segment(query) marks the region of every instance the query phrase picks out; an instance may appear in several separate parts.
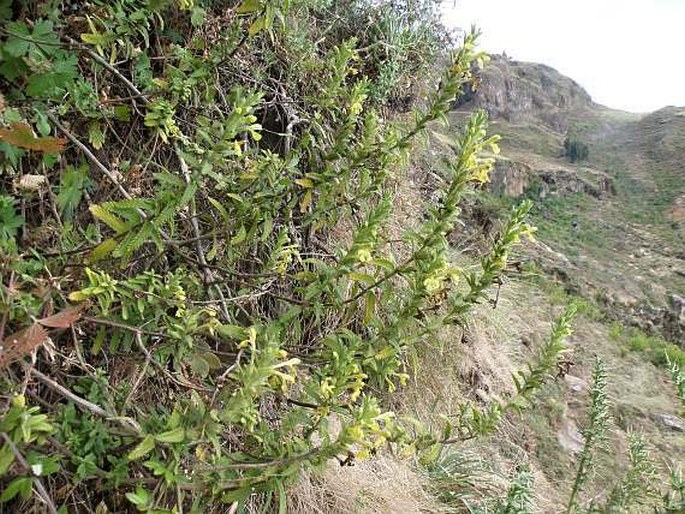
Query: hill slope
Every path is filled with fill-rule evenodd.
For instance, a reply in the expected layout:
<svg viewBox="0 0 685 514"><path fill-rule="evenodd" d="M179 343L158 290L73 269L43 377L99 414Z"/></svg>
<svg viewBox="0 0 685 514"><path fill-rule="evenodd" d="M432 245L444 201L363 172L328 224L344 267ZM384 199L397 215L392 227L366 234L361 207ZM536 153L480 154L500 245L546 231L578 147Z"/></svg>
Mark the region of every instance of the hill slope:
<svg viewBox="0 0 685 514"><path fill-rule="evenodd" d="M572 341L574 352L565 383L551 388L543 395L542 404L530 417L530 429L502 431L494 443L495 461L506 471L522 459L532 464L541 501L540 512L556 512L560 508L553 498L564 497L572 470L572 456L579 451L580 427L585 415L585 396L594 358L599 355L610 363L612 411L618 426L612 435L613 451L604 457L605 463L619 469L626 464L620 456L632 430L646 434L651 448L663 464L685 460L685 425L674 407L672 390L663 367L665 350L672 359L683 359L685 343L685 216L685 170L679 158L685 144L685 109L670 107L645 115L617 111L595 104L579 85L545 65L515 62L495 55L492 65L482 73L480 88L454 107L450 121L459 126L474 110L483 109L491 114L491 132L502 135L501 150L487 190L480 194L471 212L475 220L502 215L505 209L527 197L534 201L533 220L538 229L538 241L521 253L520 274L506 283L496 313L483 310L484 325L473 329L496 352L472 367L481 374L490 394L501 394L502 370L511 371L532 342L542 338L555 306L579 298L583 307ZM568 135L589 145L589 159L573 164L564 156L564 140ZM613 477L596 476L594 487L598 498L606 494ZM521 305L535 306L531 311L521 312ZM517 448L518 456L511 456L512 447Z"/></svg>
<svg viewBox="0 0 685 514"><path fill-rule="evenodd" d="M548 267L564 268L571 288L610 304L610 312L618 318L653 333L660 333L673 342L685 344L685 313L680 296L685 288L685 167L679 158L685 146L685 109L671 107L643 116L610 109L594 104L586 92L571 80L542 65L514 62L495 57L494 64L483 74L481 88L466 104L460 105L454 115L457 120L476 107L490 111L493 120L491 130L502 135L503 157L499 159L489 191L514 198L528 196L537 202L536 218L542 241L565 257L542 251L536 257ZM564 157L563 141L570 134L589 146L589 160L573 164Z"/></svg>

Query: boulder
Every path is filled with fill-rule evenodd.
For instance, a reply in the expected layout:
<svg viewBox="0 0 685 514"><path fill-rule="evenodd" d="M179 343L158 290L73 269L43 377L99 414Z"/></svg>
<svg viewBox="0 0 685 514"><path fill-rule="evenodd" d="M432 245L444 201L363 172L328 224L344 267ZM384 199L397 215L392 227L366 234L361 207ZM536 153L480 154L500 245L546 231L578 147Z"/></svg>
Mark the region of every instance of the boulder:
<svg viewBox="0 0 685 514"><path fill-rule="evenodd" d="M680 432L685 432L685 420L677 416L671 414L663 413L657 413L654 417L657 421L665 427L672 430Z"/></svg>

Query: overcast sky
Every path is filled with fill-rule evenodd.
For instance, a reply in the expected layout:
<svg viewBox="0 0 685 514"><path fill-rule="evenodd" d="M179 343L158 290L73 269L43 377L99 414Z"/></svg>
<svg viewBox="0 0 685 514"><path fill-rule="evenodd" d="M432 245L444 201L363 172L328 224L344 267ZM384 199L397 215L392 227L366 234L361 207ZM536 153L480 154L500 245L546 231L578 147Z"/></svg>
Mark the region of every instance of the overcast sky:
<svg viewBox="0 0 685 514"><path fill-rule="evenodd" d="M685 106L685 0L443 0L443 10L446 23L451 26L468 27L474 22L482 30L481 47L491 53L505 52L513 59L548 64L581 84L596 102L614 108L637 112L652 111L667 105Z"/></svg>

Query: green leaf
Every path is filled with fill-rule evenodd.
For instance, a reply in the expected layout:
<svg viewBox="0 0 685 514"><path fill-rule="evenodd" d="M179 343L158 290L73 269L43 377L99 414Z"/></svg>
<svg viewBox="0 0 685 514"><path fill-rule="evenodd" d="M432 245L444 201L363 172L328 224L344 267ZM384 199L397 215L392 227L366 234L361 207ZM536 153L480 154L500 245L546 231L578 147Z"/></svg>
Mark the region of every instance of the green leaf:
<svg viewBox="0 0 685 514"><path fill-rule="evenodd" d="M300 178L302 179L298 179L294 180L295 183L305 188L310 189L314 187L314 185L313 181L309 178Z"/></svg>
<svg viewBox="0 0 685 514"><path fill-rule="evenodd" d="M12 15L12 0L0 0L0 20L7 20L11 19Z"/></svg>
<svg viewBox="0 0 685 514"><path fill-rule="evenodd" d="M14 461L15 457L10 448L6 443L0 450L0 476L3 476L8 470L11 465Z"/></svg>
<svg viewBox="0 0 685 514"><path fill-rule="evenodd" d="M212 197L208 197L208 200L217 211L221 214L222 218L225 223L228 223L229 219L228 213L224 206L218 201Z"/></svg>
<svg viewBox="0 0 685 514"><path fill-rule="evenodd" d="M235 325L222 324L216 327L216 332L225 337L233 339L241 339L245 338L246 332L245 328L241 326Z"/></svg>
<svg viewBox="0 0 685 514"><path fill-rule="evenodd" d="M262 8L262 0L246 0L237 8L237 14L249 14L258 11Z"/></svg>
<svg viewBox="0 0 685 514"><path fill-rule="evenodd" d="M145 489L139 486L137 487L135 492L126 493L126 498L133 504L140 507L147 506L150 500L150 493Z"/></svg>
<svg viewBox="0 0 685 514"><path fill-rule="evenodd" d="M349 279L357 282L361 282L368 285L372 285L377 281L374 277L370 275L365 273L356 272L352 272L348 274Z"/></svg>
<svg viewBox="0 0 685 514"><path fill-rule="evenodd" d="M17 236L18 228L23 225L24 221L23 217L17 213L14 207L16 200L10 196L0 195L0 244L5 243Z"/></svg>
<svg viewBox="0 0 685 514"><path fill-rule="evenodd" d="M68 219L72 217L74 213L81 201L84 192L87 188L89 184L88 173L88 166L82 166L77 168L73 166L67 166L60 178L60 186L56 201L58 207L61 213L65 215Z"/></svg>
<svg viewBox="0 0 685 514"><path fill-rule="evenodd" d="M263 30L266 26L266 16L260 16L251 24L248 30L248 35L253 36L257 34Z"/></svg>
<svg viewBox="0 0 685 514"><path fill-rule="evenodd" d="M285 488L282 482L278 480L277 484L278 492L279 505L278 510L278 514L287 514L287 496Z"/></svg>
<svg viewBox="0 0 685 514"><path fill-rule="evenodd" d="M244 226L241 226L237 233L231 240L231 244L235 245L239 244L245 240L246 238L247 232Z"/></svg>
<svg viewBox="0 0 685 514"><path fill-rule="evenodd" d="M202 355L203 359L207 362L211 370L219 369L221 366L221 362L218 356L211 352L203 352Z"/></svg>
<svg viewBox="0 0 685 514"><path fill-rule="evenodd" d="M185 430L180 427L157 435L156 434L155 438L158 442L165 443L177 443L182 442L185 438Z"/></svg>
<svg viewBox="0 0 685 514"><path fill-rule="evenodd" d="M126 224L120 218L108 211L101 205L93 204L89 208L89 210L93 216L104 223L119 234L125 232L127 228Z"/></svg>
<svg viewBox="0 0 685 514"><path fill-rule="evenodd" d="M6 31L11 34L16 34L16 36L10 36L3 46L3 51L14 57L21 57L28 53L30 46L30 42L27 40L30 35L28 26L22 22L16 22L6 25Z"/></svg>
<svg viewBox="0 0 685 514"><path fill-rule="evenodd" d="M100 123L97 121L89 123L88 134L89 141L93 147L97 150L101 149L105 141L105 136L103 132Z"/></svg>
<svg viewBox="0 0 685 514"><path fill-rule="evenodd" d="M125 122L130 122L131 108L127 105L119 105L113 107L114 116L118 121Z"/></svg>
<svg viewBox="0 0 685 514"><path fill-rule="evenodd" d="M191 369L194 374L200 377L206 377L210 371L210 367L208 362L199 354L196 354L191 357L190 364Z"/></svg>
<svg viewBox="0 0 685 514"><path fill-rule="evenodd" d="M376 296L373 291L369 291L365 296L365 311L364 322L368 324L373 320L375 316L376 302Z"/></svg>
<svg viewBox="0 0 685 514"><path fill-rule="evenodd" d="M194 6L191 12L191 16L190 20L193 27L198 27L202 25L205 19L206 11L200 7Z"/></svg>
<svg viewBox="0 0 685 514"><path fill-rule="evenodd" d="M22 498L26 499L30 498L32 487L32 477L18 477L13 480L4 490L0 496L0 503L6 503L13 499L17 494L21 494Z"/></svg>
<svg viewBox="0 0 685 514"><path fill-rule="evenodd" d="M101 243L94 249L92 250L87 259L89 263L94 263L99 261L111 255L118 245L117 241L113 238L108 238Z"/></svg>
<svg viewBox="0 0 685 514"><path fill-rule="evenodd" d="M138 459L144 456L152 451L155 447L155 438L151 435L146 435L142 442L137 445L128 455L127 458L130 462Z"/></svg>

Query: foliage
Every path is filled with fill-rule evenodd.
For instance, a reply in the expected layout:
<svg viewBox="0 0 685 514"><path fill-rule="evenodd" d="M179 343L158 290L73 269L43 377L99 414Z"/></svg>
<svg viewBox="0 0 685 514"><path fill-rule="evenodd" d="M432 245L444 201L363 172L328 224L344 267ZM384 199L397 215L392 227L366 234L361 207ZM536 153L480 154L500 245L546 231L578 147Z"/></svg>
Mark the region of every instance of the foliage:
<svg viewBox="0 0 685 514"><path fill-rule="evenodd" d="M609 410L609 403L607 389L607 376L606 367L603 361L597 356L592 375L592 385L590 395L590 409L588 423L582 431L584 443L573 485L567 505L567 513L578 511L579 494L586 483L595 464L595 451L606 442L608 429L611 421Z"/></svg>
<svg viewBox="0 0 685 514"><path fill-rule="evenodd" d="M387 444L416 448L439 447L441 440L416 440L384 405L383 397L405 383L411 349L445 325L464 323L470 308L485 300L505 269L510 249L533 230L524 222L530 204L513 208L495 244L472 266L456 266L446 237L455 228L463 193L486 179L494 161L483 152L497 152L497 138L486 134L487 116L479 111L457 132L453 155L440 171L444 184L438 201L426 206L423 222L405 230L399 243L390 244L389 221L393 217L392 183L430 124L443 119L453 100L474 82L474 70L485 62L472 32L447 56L442 52L449 35L438 23L438 3L360 2L273 1L209 2L118 0L87 3L77 17L60 3L29 4L2 20L2 105L0 195L2 300L3 392L27 391L32 406L21 405L27 419L38 419L50 436L36 439L13 426L18 400L3 396L2 421L18 454L51 470L49 493L36 472L12 462L3 446L5 497L36 494L48 505L62 505L79 495L118 511L170 512L223 504L244 505L257 493L283 510L286 485L305 467L320 467L333 458L365 458ZM440 79L434 71L438 57L448 64ZM522 380L543 380L548 361L538 375L525 373ZM14 188L25 181L30 169L34 187ZM533 389L522 384L521 398L529 399ZM15 378L22 368L30 387Z"/></svg>
<svg viewBox="0 0 685 514"><path fill-rule="evenodd" d="M667 354L666 359L667 357L668 370L670 374L676 390L676 393L681 403L683 408L685 409L685 376L683 373L681 366L678 362L671 361Z"/></svg>
<svg viewBox="0 0 685 514"><path fill-rule="evenodd" d="M510 485L505 499L499 501L494 510L497 514L527 514L532 512L534 506L532 489L533 483L533 476L524 464L517 468L514 478Z"/></svg>
<svg viewBox="0 0 685 514"><path fill-rule="evenodd" d="M635 327L627 328L615 323L611 328L610 336L615 340L623 342L626 348L630 350L646 356L654 365L665 368L669 368L669 363L674 363L680 366L685 365L685 352L681 348L658 335L650 335Z"/></svg>
<svg viewBox="0 0 685 514"><path fill-rule="evenodd" d="M587 144L571 136L567 136L564 142L564 155L572 162L579 162L587 159L589 155L589 148Z"/></svg>
<svg viewBox="0 0 685 514"><path fill-rule="evenodd" d="M630 467L622 479L614 488L609 496L604 510L610 512L624 512L636 507L656 496L657 491L654 484L657 478L657 472L654 464L649 455L646 442L643 436L636 434L630 434L628 442L628 452Z"/></svg>

